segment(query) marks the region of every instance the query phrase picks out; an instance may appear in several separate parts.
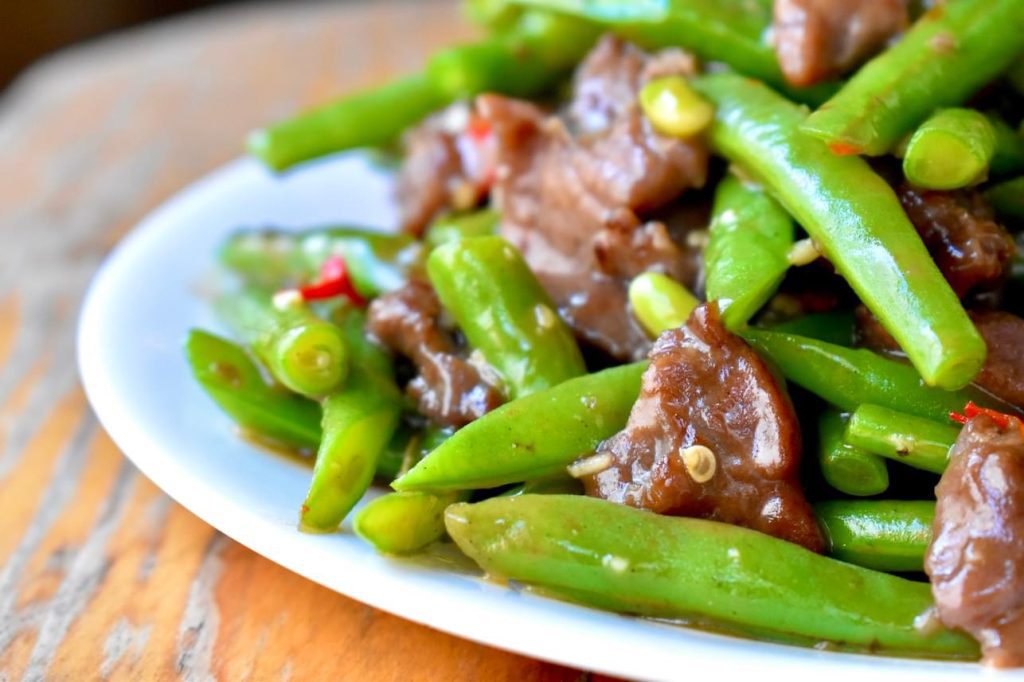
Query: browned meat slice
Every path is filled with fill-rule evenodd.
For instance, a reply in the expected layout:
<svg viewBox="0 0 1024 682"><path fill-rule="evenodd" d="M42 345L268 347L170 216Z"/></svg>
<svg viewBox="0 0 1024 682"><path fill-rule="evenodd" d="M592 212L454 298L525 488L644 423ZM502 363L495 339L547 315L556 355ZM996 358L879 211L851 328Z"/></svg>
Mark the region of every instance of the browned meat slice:
<svg viewBox="0 0 1024 682"><path fill-rule="evenodd" d="M708 518L745 526L821 551L823 546L821 534L798 480L802 438L792 405L763 361L744 341L723 328L715 303L699 306L684 327L661 334L650 354L651 365L644 374L641 395L634 406L626 428L600 446L598 454L607 453L612 459L611 467L584 479L588 494L660 513Z"/></svg>
<svg viewBox="0 0 1024 682"><path fill-rule="evenodd" d="M487 130L474 125L474 120L465 104L459 103L429 117L405 136L405 156L398 176L396 193L401 211L401 223L404 230L419 236L436 215L447 209L468 209L476 205L486 196L489 186L492 165L489 156Z"/></svg>
<svg viewBox="0 0 1024 682"><path fill-rule="evenodd" d="M987 345L986 362L974 381L976 385L1009 404L1024 408L1024 334L1024 319L1012 314L1000 311L970 311L969 314ZM861 305L856 311L858 332L858 345L886 354L903 357L904 354L895 340L873 315Z"/></svg>
<svg viewBox="0 0 1024 682"><path fill-rule="evenodd" d="M881 48L887 41L906 27L909 19L905 0L775 0L773 28L775 49L784 75L789 82L797 86L808 86L842 74L864 61Z"/></svg>
<svg viewBox="0 0 1024 682"><path fill-rule="evenodd" d="M951 453L950 464L936 489L937 503L932 542L925 557L925 569L931 580L938 616L945 625L967 631L981 643L984 663L997 667L1024 666L1024 437L1014 422L1004 429L993 419L982 415L974 418L964 427Z"/></svg>
<svg viewBox="0 0 1024 682"><path fill-rule="evenodd" d="M639 217L666 205L687 188L703 186L709 154L702 142L665 137L655 132L637 104L637 92L653 74L692 72L692 60L676 50L653 57L614 37L605 37L580 67L568 116L571 127L581 133L575 137L565 123L530 104L493 95L478 97L477 110L494 132L496 172L492 196L503 212L502 234L520 249L532 269L546 282L559 282L550 292L580 337L593 340L618 358L642 357L650 344L637 334L622 293L605 299L598 332L588 326L596 317L568 312L594 291L596 277L605 296L614 285L625 292L625 279L648 269L660 270L688 282L696 274L692 259L669 237L664 225ZM574 276L580 284L574 288L568 283Z"/></svg>
<svg viewBox="0 0 1024 682"><path fill-rule="evenodd" d="M979 311L971 313L972 319L986 342L988 350L986 361L980 373L975 379L975 383L999 398L1024 409L1024 319L1012 314L999 311Z"/></svg>
<svg viewBox="0 0 1024 682"><path fill-rule="evenodd" d="M369 309L368 329L382 344L411 359L419 373L407 386L408 393L418 401L420 412L442 425L461 427L502 404L502 396L495 388L484 381L476 367L460 357L450 335L439 325L440 304L432 288L427 283L412 281L401 289L385 294L374 300Z"/></svg>
<svg viewBox="0 0 1024 682"><path fill-rule="evenodd" d="M1017 247L1008 232L996 222L991 209L977 191L942 192L920 189L905 183L897 189L901 203L937 264L956 293L963 298L966 294L997 290L1004 283Z"/></svg>

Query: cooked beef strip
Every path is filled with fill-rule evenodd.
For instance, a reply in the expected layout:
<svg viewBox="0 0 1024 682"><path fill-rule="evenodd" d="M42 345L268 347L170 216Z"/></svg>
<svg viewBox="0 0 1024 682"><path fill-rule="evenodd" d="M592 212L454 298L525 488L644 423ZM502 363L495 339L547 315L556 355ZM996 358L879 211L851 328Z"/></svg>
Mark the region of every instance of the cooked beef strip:
<svg viewBox="0 0 1024 682"><path fill-rule="evenodd" d="M419 236L434 217L445 210L472 208L485 197L489 188L491 161L486 141L473 133L472 116L466 103L457 103L429 117L406 134L404 141L405 153L402 165L398 174L396 192L401 214L401 223L403 230Z"/></svg>
<svg viewBox="0 0 1024 682"><path fill-rule="evenodd" d="M1015 424L1003 430L992 418L982 415L974 418L964 427L951 453L950 462L936 489L937 503L932 542L925 557L925 570L930 577L938 616L945 625L967 631L981 643L984 663L996 667L1024 666L1024 437Z"/></svg>
<svg viewBox="0 0 1024 682"><path fill-rule="evenodd" d="M692 60L675 50L652 57L615 37L605 37L579 68L566 122L546 114L530 103L488 94L477 99L478 114L492 126L496 147L496 170L493 197L503 214L501 234L518 248L543 282L578 335L620 359L643 357L649 347L626 306L626 279L651 268L687 281L695 275L692 259L670 238L663 223L644 221L639 215L665 206L686 189L704 184L709 156L703 142L665 137L654 131L637 104L637 92L652 75L693 72ZM574 137L569 127L581 133Z"/></svg>
<svg viewBox="0 0 1024 682"><path fill-rule="evenodd" d="M887 41L906 27L908 22L907 0L775 0L773 10L773 40L782 71L789 82L797 86L808 86L842 74L858 65L884 46Z"/></svg>
<svg viewBox="0 0 1024 682"><path fill-rule="evenodd" d="M1024 408L1024 334L1024 319L1006 312L981 310L968 313L987 345L986 361L973 383L1000 399L1018 407ZM889 355L900 357L905 356L895 340L874 316L863 305L856 310L858 345Z"/></svg>
<svg viewBox="0 0 1024 682"><path fill-rule="evenodd" d="M418 375L409 382L406 390L418 403L420 411L440 425L460 427L482 416L504 402L500 392L483 380L477 368L459 356L451 335L440 326L441 306L432 288L425 282L413 280L400 289L385 294L372 301L369 311L368 329L382 344L409 358L417 367Z"/></svg>
<svg viewBox="0 0 1024 682"><path fill-rule="evenodd" d="M724 329L715 303L697 307L685 326L661 334L650 353L651 366L644 373L641 392L624 430L601 445L597 454L606 453L613 459L610 468L584 479L587 494L660 513L708 518L748 527L822 552L822 535L798 481L801 441L799 426L791 403L763 361L743 340ZM699 483L684 466L682 452L696 444L712 450L718 465L710 479Z"/></svg>
<svg viewBox="0 0 1024 682"><path fill-rule="evenodd" d="M963 297L971 293L988 292L1000 289L1008 274L1017 247L1008 232L994 220L993 212L978 192L971 190L949 192L925 190L905 183L898 188L898 194L904 208L938 266L958 296Z"/></svg>

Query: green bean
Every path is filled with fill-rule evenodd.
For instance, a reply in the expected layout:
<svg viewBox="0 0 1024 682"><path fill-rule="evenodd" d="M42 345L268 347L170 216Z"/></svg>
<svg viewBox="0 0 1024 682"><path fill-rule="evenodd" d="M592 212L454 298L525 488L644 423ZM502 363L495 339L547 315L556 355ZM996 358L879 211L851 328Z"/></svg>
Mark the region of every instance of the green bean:
<svg viewBox="0 0 1024 682"><path fill-rule="evenodd" d="M709 230L710 238L705 255L708 300L718 300L724 321L729 329L740 329L763 306L774 293L789 267L787 254L794 241L794 228L792 220L783 208L759 188L744 184L731 173L723 179L716 189L712 218Z"/></svg>
<svg viewBox="0 0 1024 682"><path fill-rule="evenodd" d="M443 306L452 316L473 349L478 350L503 379L508 396L513 400L550 387L587 372L582 356L571 331L560 318L550 298L517 251L502 238L494 236L463 239L436 248L427 259L427 272Z"/></svg>
<svg viewBox="0 0 1024 682"><path fill-rule="evenodd" d="M656 337L666 330L678 328L686 322L691 312L699 305L699 301L680 283L663 274L648 272L638 276L631 281L628 292L628 298L634 314L651 337Z"/></svg>
<svg viewBox="0 0 1024 682"><path fill-rule="evenodd" d="M856 446L851 445L844 440L848 416L833 410L826 410L819 420L819 461L822 473L827 483L840 492L856 496L870 496L880 494L888 488L889 482L888 472L885 462L881 457Z"/></svg>
<svg viewBox="0 0 1024 682"><path fill-rule="evenodd" d="M445 514L448 532L458 546L488 574L538 587L544 592L600 608L661 618L707 621L777 639L813 644L828 641L847 648L948 658L977 658L977 645L970 637L944 629L927 633L915 627L915 618L932 605L930 586L833 560L776 538L736 526L705 520L664 516L585 496L531 495L452 505Z"/></svg>
<svg viewBox="0 0 1024 682"><path fill-rule="evenodd" d="M572 379L547 390L507 403L463 428L427 456L408 473L393 483L392 488L401 491L425 490L429 491L491 488L565 473L565 467L581 455L591 453L600 443L623 428L640 390L640 380L647 363L635 363Z"/></svg>
<svg viewBox="0 0 1024 682"><path fill-rule="evenodd" d="M528 481L514 487L501 494L507 497L534 494L583 494L584 490L580 480L562 475Z"/></svg>
<svg viewBox="0 0 1024 682"><path fill-rule="evenodd" d="M448 103L445 97L425 75L414 75L383 86L351 94L266 128L254 131L249 137L247 143L248 150L273 170L282 171L302 162L338 151L357 147L383 145L397 139L403 131L429 114Z"/></svg>
<svg viewBox="0 0 1024 682"><path fill-rule="evenodd" d="M406 271L413 262L420 247L411 235L399 233L387 234L367 229L347 227L328 227L297 232L282 230L245 230L234 233L223 243L219 254L220 262L248 283L265 288L279 289L307 283L316 279L323 263L331 256L338 255L344 259L355 288L364 296L371 297L400 286L406 280Z"/></svg>
<svg viewBox="0 0 1024 682"><path fill-rule="evenodd" d="M847 308L823 313L811 313L767 327L772 331L810 338L845 347L853 347L856 323L854 312Z"/></svg>
<svg viewBox="0 0 1024 682"><path fill-rule="evenodd" d="M427 229L424 239L431 247L437 247L463 238L489 236L495 233L501 218L500 212L490 209L482 209L471 213L453 214L445 214L435 219Z"/></svg>
<svg viewBox="0 0 1024 682"><path fill-rule="evenodd" d="M923 570L923 559L932 538L935 505L933 501L873 500L835 500L815 504L815 511L827 539L832 556L842 561L881 571L916 572Z"/></svg>
<svg viewBox="0 0 1024 682"><path fill-rule="evenodd" d="M724 62L743 74L763 80L782 88L798 99L815 102L824 101L835 89L829 84L813 88L792 88L786 83L771 44L764 39L772 24L772 0L661 0L653 1L617 0L597 2L590 0L515 0L513 4L526 5L583 18L614 31L629 40L649 49L680 47L690 50L706 61Z"/></svg>
<svg viewBox="0 0 1024 682"><path fill-rule="evenodd" d="M1024 169L1024 134L1012 128L998 114L990 113L986 115L995 135L995 151L989 166L990 177L997 178L1018 174Z"/></svg>
<svg viewBox="0 0 1024 682"><path fill-rule="evenodd" d="M592 45L597 36L596 28L586 23L535 11L521 14L511 29L476 43L448 48L436 54L429 60L425 73L408 77L384 86L346 96L293 118L252 133L248 141L248 150L275 171L281 171L301 162L334 152L359 147L384 145L394 141L408 128L432 112L456 100L491 91L522 97L541 95L559 83Z"/></svg>
<svg viewBox="0 0 1024 682"><path fill-rule="evenodd" d="M750 329L742 335L755 349L775 363L787 379L818 395L842 410L852 412L862 404L876 404L937 421L945 420L950 412L961 410L968 401L993 406L992 398L975 388L947 391L927 386L912 367L865 350L856 350L804 337L773 331ZM1014 409L999 404L1000 409Z"/></svg>
<svg viewBox="0 0 1024 682"><path fill-rule="evenodd" d="M711 136L714 147L759 180L808 232L819 248L902 347L928 384L952 390L967 384L980 370L986 354L986 345L932 259L889 185L860 158L835 156L819 141L800 134L798 128L804 111L755 81L725 73L707 76L696 81L697 88L718 106Z"/></svg>
<svg viewBox="0 0 1024 682"><path fill-rule="evenodd" d="M645 114L657 131L665 135L681 138L688 138L698 135L708 126L713 118L714 110L708 102L691 88L686 80L680 76L666 76L652 80L643 87L639 95L639 100Z"/></svg>
<svg viewBox="0 0 1024 682"><path fill-rule="evenodd" d="M903 413L876 405L865 404L856 408L847 425L846 439L850 444L876 454L902 463L912 467L941 474L947 466L949 453L959 434L959 428L929 419Z"/></svg>
<svg viewBox="0 0 1024 682"><path fill-rule="evenodd" d="M1024 29L1024 4L1017 0L960 0L936 6L915 23L900 41L861 68L839 91L805 121L801 129L827 143L838 154L884 155L935 109L959 104L1005 69L1021 51L1021 34Z"/></svg>
<svg viewBox="0 0 1024 682"><path fill-rule="evenodd" d="M998 184L985 191L984 197L991 205L1001 220L1017 224L1024 224L1024 175Z"/></svg>
<svg viewBox="0 0 1024 682"><path fill-rule="evenodd" d="M972 109L950 108L938 111L926 120L915 130L908 143L903 162L903 170L907 180L918 186L930 189L951 190L974 184L986 178L996 147L996 135L992 125L984 115Z"/></svg>
<svg viewBox="0 0 1024 682"><path fill-rule="evenodd" d="M319 398L335 390L345 381L349 368L349 352L340 330L332 323L322 320L300 301L276 304L268 293L257 289L247 289L218 299L216 307L219 314L253 349L275 379L292 391L311 398Z"/></svg>
<svg viewBox="0 0 1024 682"><path fill-rule="evenodd" d="M291 393L268 386L256 365L238 345L203 331L194 329L189 332L185 346L186 356L195 378L211 398L244 430L260 439L288 448L303 450L316 450L321 438L321 409L316 403Z"/></svg>
<svg viewBox="0 0 1024 682"><path fill-rule="evenodd" d="M334 530L362 497L372 481L380 454L385 450L397 427L402 405L401 395L391 375L390 359L384 351L366 339L364 334L365 316L362 311L352 310L345 320L345 338L352 349L353 365L349 380L343 390L327 397L323 402L323 436L317 455L311 484L300 514L300 524L303 529L314 532L329 532Z"/></svg>
<svg viewBox="0 0 1024 682"><path fill-rule="evenodd" d="M395 492L386 494L371 501L356 514L353 520L353 527L356 533L375 547L380 552L402 555L416 553L440 538L445 534L444 511L449 505L465 499L467 494L456 492L434 494L423 492Z"/></svg>

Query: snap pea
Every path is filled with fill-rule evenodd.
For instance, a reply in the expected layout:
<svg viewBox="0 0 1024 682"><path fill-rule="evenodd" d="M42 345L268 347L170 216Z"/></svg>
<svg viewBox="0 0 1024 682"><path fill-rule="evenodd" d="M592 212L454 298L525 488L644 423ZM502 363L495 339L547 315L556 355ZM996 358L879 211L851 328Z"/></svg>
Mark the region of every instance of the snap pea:
<svg viewBox="0 0 1024 682"><path fill-rule="evenodd" d="M972 109L960 108L951 108L938 111L922 123L910 137L903 160L904 175L912 184L929 189L951 190L977 183L986 178L996 147L996 135L992 125L984 115Z"/></svg>
<svg viewBox="0 0 1024 682"><path fill-rule="evenodd" d="M928 386L911 366L886 358L867 350L856 350L808 338L775 331L750 329L742 335L759 352L774 362L787 379L818 395L842 410L852 412L862 404L876 404L937 421L945 420L951 411L960 411L968 401L993 406L991 396L971 387L954 391L947 391ZM1014 409L1004 405L998 405L999 409Z"/></svg>
<svg viewBox="0 0 1024 682"><path fill-rule="evenodd" d="M992 206L1001 220L1018 224L1024 224L1024 175L995 185L985 191L984 197Z"/></svg>
<svg viewBox="0 0 1024 682"><path fill-rule="evenodd" d="M300 527L310 532L329 532L334 530L362 497L372 481L380 454L384 451L397 428L403 400L391 374L390 359L384 351L369 341L364 334L365 316L362 311L352 309L344 320L345 337L352 350L353 364L351 374L345 388L323 400L323 436L318 450L311 483L300 513Z"/></svg>
<svg viewBox="0 0 1024 682"><path fill-rule="evenodd" d="M358 292L368 298L398 287L405 281L407 268L415 261L420 247L411 235L400 233L384 233L359 227L327 227L300 231L276 230L244 230L233 233L221 246L219 257L220 263L249 283L261 287L277 289L308 283L316 279L322 265L331 256L336 255L344 258L350 278Z"/></svg>
<svg viewBox="0 0 1024 682"><path fill-rule="evenodd" d="M548 389L505 404L461 429L391 486L400 491L492 488L564 473L565 467L578 457L594 451L598 444L623 428L639 392L641 379L646 363L634 363L575 378Z"/></svg>
<svg viewBox="0 0 1024 682"><path fill-rule="evenodd" d="M349 350L340 330L333 324L319 318L300 301L277 305L266 291L249 288L239 292L227 295L218 300L216 306L219 315L250 345L275 379L292 391L311 398L319 398L337 389L346 379L349 369Z"/></svg>
<svg viewBox="0 0 1024 682"><path fill-rule="evenodd" d="M661 273L647 272L636 277L631 281L628 291L629 302L634 314L651 337L656 337L666 330L677 328L685 323L692 311L699 305L699 301L680 283Z"/></svg>
<svg viewBox="0 0 1024 682"><path fill-rule="evenodd" d="M923 559L932 538L935 505L934 501L870 500L835 500L815 504L815 511L830 548L830 554L838 560L881 571L916 572L923 570Z"/></svg>
<svg viewBox="0 0 1024 682"><path fill-rule="evenodd" d="M494 234L500 221L500 213L491 209L484 209L470 213L454 214L445 214L435 219L428 227L423 239L432 247L437 247L450 242L465 238L487 236Z"/></svg>
<svg viewBox="0 0 1024 682"><path fill-rule="evenodd" d="M818 457L822 473L827 483L840 492L856 496L870 496L880 494L888 488L889 482L888 472L885 462L881 457L861 448L851 445L845 441L845 435L848 416L834 410L826 410L819 419L819 442Z"/></svg>
<svg viewBox="0 0 1024 682"><path fill-rule="evenodd" d="M761 308L774 293L789 267L787 254L794 241L794 225L788 213L761 189L741 182L734 174L728 174L716 189L705 259L707 297L711 300L718 300L724 322L729 329L740 329Z"/></svg>
<svg viewBox="0 0 1024 682"><path fill-rule="evenodd" d="M959 0L936 6L922 16L898 42L862 67L838 92L803 122L802 130L826 143L838 154L858 154L879 155L886 153L935 109L958 105L1008 67L1021 50L1021 35L1024 30L1024 4L1017 0Z"/></svg>
<svg viewBox="0 0 1024 682"><path fill-rule="evenodd" d="M860 158L835 156L819 141L801 134L798 129L805 112L762 84L724 72L696 79L696 87L718 107L711 131L711 142L721 153L760 181L808 232L822 252L898 342L928 384L952 390L964 386L975 376L985 360L986 345L924 246L890 186Z"/></svg>
<svg viewBox="0 0 1024 682"><path fill-rule="evenodd" d="M427 259L427 273L443 306L450 313L468 341L501 376L508 396L512 400L556 385L586 372L585 364L572 332L559 316L553 302L514 247L499 236L469 238L439 246Z"/></svg>
<svg viewBox="0 0 1024 682"><path fill-rule="evenodd" d="M941 474L947 466L949 453L959 434L959 429L949 424L911 415L876 405L863 404L854 411L847 425L846 439L850 444L876 454L902 463L912 467Z"/></svg>
<svg viewBox="0 0 1024 682"><path fill-rule="evenodd" d="M289 392L267 385L256 365L240 346L202 330L194 329L189 332L185 346L186 356L194 377L212 399L244 430L255 435L260 439L289 448L312 451L318 447L321 437L321 410L318 404Z"/></svg>
<svg viewBox="0 0 1024 682"><path fill-rule="evenodd" d="M357 534L381 552L398 555L415 553L441 538L445 534L444 511L448 506L467 497L466 493L454 492L441 493L413 492L396 492L386 494L371 501L356 514L353 520L353 528Z"/></svg>
<svg viewBox="0 0 1024 682"><path fill-rule="evenodd" d="M779 639L808 643L831 642L850 648L948 658L977 658L977 645L970 637L944 629L927 634L915 627L915 618L932 605L930 586L833 560L779 539L736 526L705 520L664 516L585 496L531 495L452 505L446 512L446 526L455 543L488 574L538 587L544 592L600 608L660 618L701 619Z"/></svg>

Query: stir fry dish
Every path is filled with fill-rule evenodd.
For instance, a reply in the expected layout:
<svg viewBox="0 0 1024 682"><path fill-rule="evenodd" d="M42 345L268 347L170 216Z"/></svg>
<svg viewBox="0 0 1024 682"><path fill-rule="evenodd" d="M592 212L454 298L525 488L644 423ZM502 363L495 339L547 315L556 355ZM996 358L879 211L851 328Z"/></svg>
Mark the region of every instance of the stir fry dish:
<svg viewBox="0 0 1024 682"><path fill-rule="evenodd" d="M1024 132L1024 0L469 0L467 11L487 37L435 53L420 73L346 97L251 134L249 151L276 172L340 150L370 147L401 159L394 188L401 225L240 229L223 244L219 262L234 275L215 307L235 341L193 329L185 349L196 380L249 438L305 456L313 465L309 493L295 503L302 531L336 532L375 481L393 490L360 507L349 521L355 532L385 554L416 554L436 542L452 542L489 576L598 609L673 620L764 640L889 655L977 660L994 667L1024 666L1024 317Z"/></svg>

